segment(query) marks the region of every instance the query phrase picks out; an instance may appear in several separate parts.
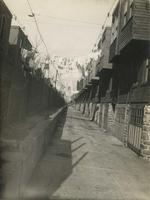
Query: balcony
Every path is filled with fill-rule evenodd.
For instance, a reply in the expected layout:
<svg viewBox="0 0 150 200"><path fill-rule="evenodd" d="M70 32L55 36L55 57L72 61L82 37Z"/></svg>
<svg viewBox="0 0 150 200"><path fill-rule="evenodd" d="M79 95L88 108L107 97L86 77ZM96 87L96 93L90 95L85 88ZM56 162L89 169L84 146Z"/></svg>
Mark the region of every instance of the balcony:
<svg viewBox="0 0 150 200"><path fill-rule="evenodd" d="M121 30L118 41L118 46L119 52L123 50L131 41L133 38L133 33L132 35L133 31L133 18L130 18L130 19L127 23Z"/></svg>
<svg viewBox="0 0 150 200"><path fill-rule="evenodd" d="M148 45L148 44L150 41L150 12L146 5L146 2L142 0L135 0L132 6L132 13L130 17L129 16L126 23L124 26L124 16L121 17L120 22L121 20L120 27L120 31L118 39L118 49L121 55L124 51L130 53L127 51L131 49L131 53L132 52L137 50L137 48L141 48L141 45Z"/></svg>

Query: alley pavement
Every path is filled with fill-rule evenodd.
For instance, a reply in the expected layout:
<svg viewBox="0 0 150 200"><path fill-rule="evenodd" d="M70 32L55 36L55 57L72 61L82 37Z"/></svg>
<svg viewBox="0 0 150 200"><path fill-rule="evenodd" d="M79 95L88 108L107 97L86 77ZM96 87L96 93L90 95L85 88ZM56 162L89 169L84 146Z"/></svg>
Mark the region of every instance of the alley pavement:
<svg viewBox="0 0 150 200"><path fill-rule="evenodd" d="M36 168L25 192L26 199L45 200L53 199L58 200L150 200L150 163L141 159L133 152L129 149L123 146L123 144L109 133L105 132L99 128L97 124L88 120L87 118L83 117L79 111L75 111L71 106L66 114L65 112L59 124L52 142L38 164Z"/></svg>

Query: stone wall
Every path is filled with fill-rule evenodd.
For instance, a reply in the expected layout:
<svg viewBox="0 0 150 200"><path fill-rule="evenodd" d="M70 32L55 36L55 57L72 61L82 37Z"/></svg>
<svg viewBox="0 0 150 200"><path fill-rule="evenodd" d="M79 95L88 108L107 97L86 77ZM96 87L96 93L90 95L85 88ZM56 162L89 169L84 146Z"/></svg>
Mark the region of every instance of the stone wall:
<svg viewBox="0 0 150 200"><path fill-rule="evenodd" d="M1 84L2 89L1 90L1 99L2 121L2 126L7 126L7 124L14 123L23 120L25 120L28 116L36 114L45 110L51 107L51 108L55 107L59 107L64 106L65 102L62 96L57 92L55 88L51 87L48 82L43 76L39 77L35 74L34 73L26 72L18 68L17 70L13 70L13 73L7 73L7 80L4 75L4 73L0 75L2 79ZM12 64L11 68L15 67ZM8 69L7 65L6 66Z"/></svg>
<svg viewBox="0 0 150 200"><path fill-rule="evenodd" d="M85 117L89 117L90 113L90 103L88 102L85 103L85 108L84 115Z"/></svg>
<svg viewBox="0 0 150 200"><path fill-rule="evenodd" d="M146 159L150 160L150 105L145 105L144 110L143 125L143 130L141 138L141 155Z"/></svg>
<svg viewBox="0 0 150 200"><path fill-rule="evenodd" d="M100 104L98 104L100 103L96 104L96 108L94 120L98 125L99 123L100 118L99 120L100 112Z"/></svg>
<svg viewBox="0 0 150 200"><path fill-rule="evenodd" d="M80 111L83 112L85 106L85 110L84 115L88 117L90 118L88 119L95 121L100 127L101 128L107 131L111 134L112 134L125 144L124 145L129 147L138 154L142 156L145 160L150 160L150 105L145 105L141 103L137 104L118 104L114 105L110 103L83 103L82 102ZM143 117L141 113L141 112L143 112ZM136 116L131 116L134 114Z"/></svg>
<svg viewBox="0 0 150 200"><path fill-rule="evenodd" d="M85 110L85 104L86 103L82 102L80 108L81 113L84 114Z"/></svg>
<svg viewBox="0 0 150 200"><path fill-rule="evenodd" d="M111 103L109 103L108 106L108 121L107 130L111 132L113 132L114 123L115 121L114 122L115 118L115 111Z"/></svg>
<svg viewBox="0 0 150 200"><path fill-rule="evenodd" d="M100 124L99 124L101 128L107 130L108 118L108 104L106 103L107 104L103 103L102 103L100 107Z"/></svg>
<svg viewBox="0 0 150 200"><path fill-rule="evenodd" d="M1 140L3 149L2 157L5 161L2 167L3 178L4 186L3 194L3 198L10 199L21 200L23 196L24 190L28 182L37 163L44 152L46 148L50 143L54 132L56 127L59 120L66 108L65 107L58 110L53 114L48 116L42 115L31 117L24 123L19 123L15 126L11 127L5 131L3 135Z"/></svg>

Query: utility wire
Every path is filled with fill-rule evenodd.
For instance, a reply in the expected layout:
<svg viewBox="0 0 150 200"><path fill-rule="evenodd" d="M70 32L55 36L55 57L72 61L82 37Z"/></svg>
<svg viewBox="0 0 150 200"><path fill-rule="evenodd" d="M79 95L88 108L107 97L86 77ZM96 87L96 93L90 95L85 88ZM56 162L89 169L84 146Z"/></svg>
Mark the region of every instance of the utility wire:
<svg viewBox="0 0 150 200"><path fill-rule="evenodd" d="M83 25L85 26L78 24L65 23L57 22L49 22L51 21L46 22L42 21L38 21L39 24L45 24L58 25L62 25L64 27L76 27L82 29L80 28L85 29L83 28L88 29L93 29L91 30L99 29L100 25L93 25L95 26L91 25L93 26L89 25ZM35 22L31 21L24 20L25 22L29 23L33 23Z"/></svg>
<svg viewBox="0 0 150 200"><path fill-rule="evenodd" d="M28 5L32 15L30 16L33 17L37 28L37 30L42 41L46 49L47 55L48 56L50 56L48 50L47 46L44 40L39 27L37 20L32 8L30 3L29 0L27 0ZM54 66L53 67L54 67L57 73L58 69ZM59 73L58 71L59 79L60 77Z"/></svg>
<svg viewBox="0 0 150 200"><path fill-rule="evenodd" d="M44 45L46 49L47 55L49 58L50 56L50 55L46 44L41 33L38 23L36 18L35 13L34 13L30 3L29 0L27 0L28 5L32 15L30 16L34 18L34 21L38 32L42 42L43 42ZM58 69L55 68L57 67L54 67L57 73ZM58 73L59 75L59 72Z"/></svg>
<svg viewBox="0 0 150 200"><path fill-rule="evenodd" d="M32 37L29 37L29 35L26 30L24 25L23 25L18 17L17 15L16 17L15 11L11 8L13 7L10 8L9 6L9 9L11 13L13 18L17 23L23 32L27 35L32 43L33 48L34 46L33 47L33 42L31 38ZM5 1L5 2L8 6L9 4L7 0L5 0ZM18 36L17 36L15 40L14 38L14 42L16 40Z"/></svg>
<svg viewBox="0 0 150 200"><path fill-rule="evenodd" d="M38 16L44 16L52 19L65 21L76 22L84 24L88 24L92 25L90 24L100 26L100 24L94 23L88 21L84 21L73 19L58 17L56 17L48 15L40 14L35 14Z"/></svg>
<svg viewBox="0 0 150 200"><path fill-rule="evenodd" d="M49 57L49 52L46 44L41 33L37 20L32 8L30 3L29 0L27 0L28 5L32 15L31 16L33 17L37 30L42 41L46 49L47 54Z"/></svg>
<svg viewBox="0 0 150 200"><path fill-rule="evenodd" d="M44 40L40 31L37 20L36 19L35 14L34 14L30 3L29 0L27 0L28 5L32 14L32 17L34 17L34 20L39 34L42 42L43 42L46 49L47 54L49 57L49 54L48 49ZM19 26L22 30L24 32L25 32L25 28L16 15L14 10L12 8L10 9L13 17L16 22L17 20L17 22ZM33 42L32 40L32 45L36 50L37 48L38 47L34 47ZM14 43L15 42L18 36L14 39ZM59 78L59 80L61 76L59 74L58 72ZM56 71L59 70L55 68L57 67L54 67ZM7 0L4 1L7 2L8 5L8 3ZM26 33L28 36L30 35Z"/></svg>

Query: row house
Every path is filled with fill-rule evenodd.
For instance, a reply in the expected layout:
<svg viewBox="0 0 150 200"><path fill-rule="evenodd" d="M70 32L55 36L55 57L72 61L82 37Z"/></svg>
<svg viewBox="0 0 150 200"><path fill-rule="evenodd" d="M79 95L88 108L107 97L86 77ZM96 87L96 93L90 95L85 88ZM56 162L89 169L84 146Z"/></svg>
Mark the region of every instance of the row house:
<svg viewBox="0 0 150 200"><path fill-rule="evenodd" d="M86 89L87 88L86 92L87 94L85 108L85 116L88 116L92 121L94 118L95 110L97 102L97 98L95 97L97 97L99 81L97 66L97 60L93 59L92 58L87 67L88 72L87 81Z"/></svg>
<svg viewBox="0 0 150 200"><path fill-rule="evenodd" d="M112 78L112 65L113 64L109 63L109 51L111 39L111 27L106 27L102 35L102 37L98 44L98 47L101 52L101 54L98 65L99 77L99 96L100 104L98 112L99 112L98 117L99 115L99 121L98 119L99 124L102 129L111 129L112 126L111 121L112 123L111 114L109 111L113 109L112 102L111 94Z"/></svg>
<svg viewBox="0 0 150 200"><path fill-rule="evenodd" d="M77 87L78 93L75 98L76 108L77 110L81 111L82 114L86 113L85 112L85 107L87 96L89 92L88 91L88 86L87 88L88 82L88 77L86 76L82 78L80 78L82 79L77 82Z"/></svg>
<svg viewBox="0 0 150 200"><path fill-rule="evenodd" d="M89 101L93 104L93 99L97 100L96 103L93 119L98 122L101 128L110 131L127 146L146 159L150 159L150 80L150 19L150 2L147 0L119 0L112 14L112 27L106 27L100 41L99 42L98 47L101 52L101 56L99 58L96 65L98 78L99 78L95 86L91 80L86 85L80 92L78 96L78 102L82 101L83 105L89 105ZM90 69L94 69L94 65L93 62ZM98 92L94 92L98 89ZM90 116L88 111L88 116Z"/></svg>
<svg viewBox="0 0 150 200"><path fill-rule="evenodd" d="M6 119L6 115L5 115L7 107L7 101L8 95L7 86L8 88L10 84L9 79L8 77L10 72L6 67L7 58L8 54L9 44L9 36L11 24L12 15L3 0L1 0L0 3L0 98L1 96L0 101L0 121L4 121ZM2 107L2 101L3 103L3 110ZM3 73L3 77L2 75Z"/></svg>
<svg viewBox="0 0 150 200"><path fill-rule="evenodd" d="M110 57L109 59L113 66L112 98L115 105L115 132L117 137L136 152L146 158L150 158L150 138L149 134L150 130L150 64L150 53L149 49L150 41L150 2L146 0L120 0L117 5L113 13L112 26L112 33L110 51Z"/></svg>
<svg viewBox="0 0 150 200"><path fill-rule="evenodd" d="M109 51L111 36L111 29L110 27L106 27L103 33L102 38L99 42L98 46L98 50L101 54L96 60L92 59L87 66L88 74L87 78L84 81L86 82L85 86L84 83L82 89L80 92L77 99L77 103L82 101L82 113L86 116L90 117L90 119L95 121L100 124L100 127L103 128L107 126L107 123L105 123L107 120L107 113L109 106L111 102L110 93L110 89L112 81L112 65L109 61ZM101 120L104 119L106 120Z"/></svg>

